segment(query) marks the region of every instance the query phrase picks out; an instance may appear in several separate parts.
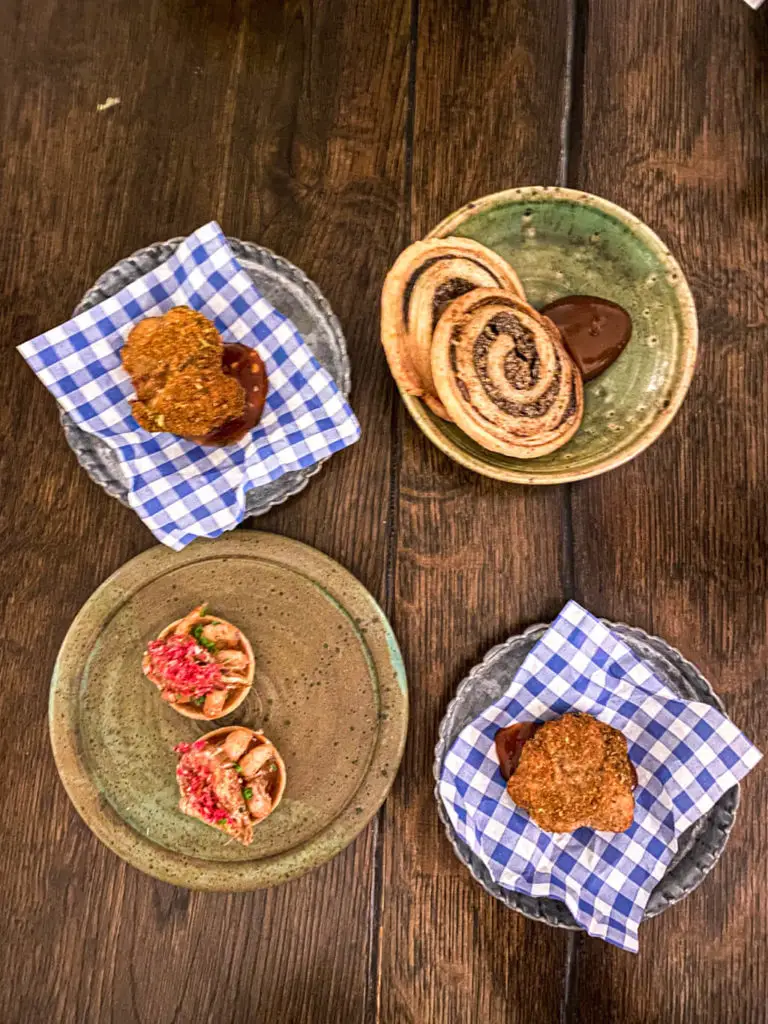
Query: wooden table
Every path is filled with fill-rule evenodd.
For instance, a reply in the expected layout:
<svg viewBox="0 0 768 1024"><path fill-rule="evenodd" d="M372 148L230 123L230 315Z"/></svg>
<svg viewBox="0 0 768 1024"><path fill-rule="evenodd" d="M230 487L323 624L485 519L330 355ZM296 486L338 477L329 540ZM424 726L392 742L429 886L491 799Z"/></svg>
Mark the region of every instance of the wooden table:
<svg viewBox="0 0 768 1024"><path fill-rule="evenodd" d="M488 647L575 597L596 612L661 634L703 667L737 722L768 750L767 619L768 378L765 370L768 257L768 12L753 12L740 0L275 0L6 0L0 6L0 213L3 368L0 536L4 570L0 683L3 791L0 1020L5 1024L171 1022L454 1024L477 1021L762 1024L768 1020L768 780L760 768L746 780L737 824L725 855L699 891L642 929L640 956L529 922L486 896L454 858L434 810L431 767L438 723L458 682ZM234 895L193 894L142 876L103 848L78 819L57 779L46 735L47 687L57 648L78 607L112 571L153 542L137 518L88 481L65 444L55 406L12 347L64 319L99 271L138 246L193 230L214 216L229 233L265 244L300 265L324 290L347 330L362 443L334 458L305 492L254 525L307 541L348 566L381 601L399 635L410 679L413 718L405 758L391 798L354 845L324 868L274 891ZM385 272L398 250L467 199L517 184L567 184L604 195L642 216L676 252L697 296L702 356L689 397L672 427L652 449L621 470L577 486L522 490L462 471L424 440L397 400L378 341L378 296ZM112 95L120 105L97 110Z"/></svg>

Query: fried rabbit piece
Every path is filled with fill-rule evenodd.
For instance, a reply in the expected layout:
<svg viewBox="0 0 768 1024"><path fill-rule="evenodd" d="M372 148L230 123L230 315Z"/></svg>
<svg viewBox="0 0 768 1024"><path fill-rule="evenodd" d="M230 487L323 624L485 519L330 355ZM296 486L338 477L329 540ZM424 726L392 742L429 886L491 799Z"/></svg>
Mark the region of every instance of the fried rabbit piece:
<svg viewBox="0 0 768 1024"><path fill-rule="evenodd" d="M245 392L237 380L222 371L223 342L213 323L201 314L184 305L170 310L161 317L148 318L138 323L130 333L121 353L123 366L131 376L137 398L132 404L132 412L139 425L150 432L167 431L182 437L193 439L207 434L227 421L241 415L245 405Z"/></svg>
<svg viewBox="0 0 768 1024"><path fill-rule="evenodd" d="M243 389L237 380L220 372L191 369L168 376L164 385L152 394L151 398L145 401L135 400L132 405L132 413L139 425L149 432L168 432L180 437L192 440L205 436L229 420L241 416L246 398Z"/></svg>
<svg viewBox="0 0 768 1024"><path fill-rule="evenodd" d="M507 791L514 802L527 811L538 826L547 832L571 832L581 827L612 832L624 832L632 825L634 810L633 788L636 783L634 769L628 757L626 740L622 733L586 714L569 714L543 725L525 742L517 769L507 782Z"/></svg>

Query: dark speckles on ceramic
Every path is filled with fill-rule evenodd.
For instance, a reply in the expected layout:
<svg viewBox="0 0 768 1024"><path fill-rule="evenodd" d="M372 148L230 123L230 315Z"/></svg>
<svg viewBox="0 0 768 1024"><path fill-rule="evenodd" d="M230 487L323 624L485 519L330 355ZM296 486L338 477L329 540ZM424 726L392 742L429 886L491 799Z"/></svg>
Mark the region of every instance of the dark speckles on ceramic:
<svg viewBox="0 0 768 1024"><path fill-rule="evenodd" d="M626 308L633 321L633 337L622 354L605 373L585 386L585 411L581 428L568 444L547 456L527 460L511 458L483 449L454 425L434 416L418 398L402 394L403 400L424 434L455 461L483 475L515 483L556 484L591 477L621 465L648 447L666 428L681 405L693 375L697 349L697 322L693 299L679 265L656 234L632 214L600 197L562 188L528 187L509 190L477 200L450 215L429 234L438 237L454 235L470 237L499 252L518 272L530 302L538 308L568 294L589 294L612 300Z"/></svg>
<svg viewBox="0 0 768 1024"><path fill-rule="evenodd" d="M401 756L407 722L407 697L402 664L396 642L381 611L357 580L331 560L304 545L266 533L240 532L213 542L198 541L178 555L163 548L152 549L123 567L92 596L73 623L58 657L51 692L51 734L56 762L67 791L86 822L105 843L136 866L166 880L196 888L243 889L278 883L330 858L350 842L377 810L390 788ZM254 843L246 848L178 812L173 746L210 730L211 724L182 718L165 705L141 672L140 659L146 643L168 623L202 601L243 630L253 644L256 661L255 685L245 702L217 725L241 724L266 731L285 759L288 780L285 796L276 812L256 828Z"/></svg>

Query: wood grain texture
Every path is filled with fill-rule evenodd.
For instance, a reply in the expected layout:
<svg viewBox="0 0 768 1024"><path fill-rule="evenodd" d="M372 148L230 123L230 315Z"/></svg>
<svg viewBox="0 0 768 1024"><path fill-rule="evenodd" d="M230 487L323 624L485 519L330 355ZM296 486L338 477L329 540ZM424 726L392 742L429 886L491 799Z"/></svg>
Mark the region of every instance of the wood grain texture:
<svg viewBox="0 0 768 1024"><path fill-rule="evenodd" d="M215 215L227 232L269 245L303 267L322 286L348 332L355 392L366 441L333 459L305 493L258 524L306 540L339 559L383 600L388 532L392 392L375 331L379 283L403 240L404 136L410 4L196 2L181 0L104 4L41 0L5 4L0 12L2 119L2 336L7 358L0 426L16 445L0 448L4 494L0 533L10 593L4 593L0 698L7 722L0 741L7 773L0 855L14 867L5 874L0 904L9 925L0 960L13 985L0 985L0 1020L9 1024L48 1019L60 1022L282 1021L291 1024L369 1020L372 1002L370 906L375 875L375 825L328 867L270 893L226 895L192 894L148 879L118 861L81 825L57 781L46 736L47 686L56 650L79 605L112 570L153 542L136 517L90 484L65 446L54 405L11 347L64 319L96 274L125 253L154 240L189 232ZM95 107L109 95L121 97L121 105L100 113Z"/></svg>
<svg viewBox="0 0 768 1024"><path fill-rule="evenodd" d="M664 636L702 667L735 720L764 751L768 746L768 712L765 699L766 631L766 511L768 384L765 371L768 258L768 181L765 158L768 135L768 80L765 67L768 21L744 5L724 0L703 6L692 0L658 0L626 5L591 0L586 36L583 127L580 159L571 169L573 183L625 205L656 229L680 260L694 291L700 319L700 358L690 394L672 427L653 448L625 468L573 489L576 595L595 612L633 623ZM641 953L635 959L584 937L578 939L567 1019L574 1022L762 1024L768 1012L768 882L766 871L768 780L760 767L746 780L736 829L721 861L695 894L640 930Z"/></svg>
<svg viewBox="0 0 768 1024"><path fill-rule="evenodd" d="M593 611L659 632L701 665L738 723L766 750L768 727L763 690L768 643L766 307L768 208L767 17L734 0L653 0L631 4L578 0L568 183L600 193L638 213L670 243L689 277L699 306L702 354L692 390L675 424L650 451L611 475L568 489L515 489L473 476L430 447L397 403L378 342L378 294L386 270L400 248L470 198L513 185L555 182L562 170L562 119L568 108L568 24L572 1L352 0L115 0L9 0L0 6L0 239L0 341L6 354L0 405L0 542L7 582L0 590L0 756L6 772L0 852L3 863L0 1022L282 1022L286 1024L451 1024L473 1020L621 1024L765 1024L768 999L765 770L746 780L737 827L723 859L696 894L642 929L639 958L529 923L486 896L455 859L435 813L431 764L438 724L460 679L490 646L533 621L551 618L572 592ZM213 216L230 233L266 244L301 266L324 290L347 332L362 442L331 460L305 492L254 524L312 543L350 568L393 615L411 684L412 722L403 768L383 815L345 853L311 875L267 894L192 894L141 876L102 847L77 818L57 780L46 737L47 680L65 629L84 600L111 571L153 542L137 518L89 482L64 443L55 406L12 347L64 318L99 271L142 244L192 230ZM122 102L107 112L95 108L111 94Z"/></svg>
<svg viewBox="0 0 768 1024"><path fill-rule="evenodd" d="M563 603L562 496L560 489L520 489L483 479L454 464L430 445L402 410L394 623L405 652L412 697L409 739L401 772L385 809L378 1020L386 1024L474 1021L556 1021L563 992L567 935L528 922L486 895L454 856L435 811L432 766L439 721L461 678L488 648L533 621L552 617ZM529 10L522 4L420 0L416 36L411 238L419 237L454 208L475 197L514 185L554 182L557 171L566 48L566 11L557 1ZM550 26L546 39L540 31L544 21Z"/></svg>

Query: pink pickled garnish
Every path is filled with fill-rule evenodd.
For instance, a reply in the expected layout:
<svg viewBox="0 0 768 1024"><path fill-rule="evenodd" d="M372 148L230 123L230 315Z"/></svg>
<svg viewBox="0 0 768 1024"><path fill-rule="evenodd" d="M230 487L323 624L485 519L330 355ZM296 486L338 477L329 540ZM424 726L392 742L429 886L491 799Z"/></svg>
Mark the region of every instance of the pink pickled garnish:
<svg viewBox="0 0 768 1024"><path fill-rule="evenodd" d="M180 742L173 748L174 752L180 755L183 755L187 753L192 749L192 745L188 743L184 742Z"/></svg>
<svg viewBox="0 0 768 1024"><path fill-rule="evenodd" d="M182 756L177 768L177 778L191 810L195 811L207 824L221 824L223 820L232 825L236 824L236 820L225 807L221 805L213 786L213 771L209 765L196 759ZM192 745L197 748L201 740Z"/></svg>
<svg viewBox="0 0 768 1024"><path fill-rule="evenodd" d="M163 690L169 693L191 699L203 697L217 688L222 688L221 679L222 672L220 665L213 661L211 654L190 636L174 634L164 639L153 640L147 645L151 674L163 683Z"/></svg>

